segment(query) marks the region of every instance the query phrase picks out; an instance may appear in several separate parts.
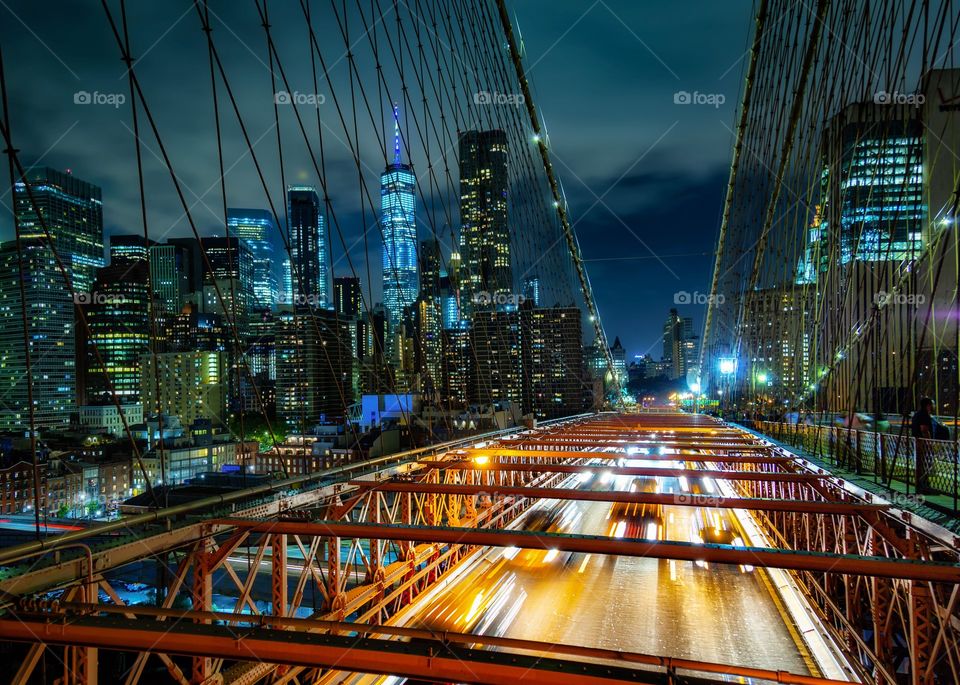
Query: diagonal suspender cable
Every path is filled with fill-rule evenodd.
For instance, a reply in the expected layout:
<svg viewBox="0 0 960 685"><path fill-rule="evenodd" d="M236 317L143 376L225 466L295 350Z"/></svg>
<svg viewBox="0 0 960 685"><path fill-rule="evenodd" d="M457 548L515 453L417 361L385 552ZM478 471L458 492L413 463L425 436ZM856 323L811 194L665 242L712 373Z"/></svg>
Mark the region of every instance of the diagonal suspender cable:
<svg viewBox="0 0 960 685"><path fill-rule="evenodd" d="M768 0L760 0L756 18L755 34L751 50L750 60L746 76L739 120L737 127L735 142L716 254L712 279L698 361L698 375L702 378L704 374L704 364L711 328L714 305L716 299L722 266L726 235L729 226L746 129L749 121L751 97L753 90L760 51L760 47L766 26L768 11Z"/></svg>
<svg viewBox="0 0 960 685"><path fill-rule="evenodd" d="M759 280L766 243L772 227L795 137L795 133L804 103L804 97L809 74L819 45L824 23L824 18L831 0L819 0L816 12L808 39L794 95L777 172L773 180L774 186L768 202L766 214L755 251L753 268L750 274L745 294L754 291ZM741 302L736 333L738 348L740 337L740 326L745 308Z"/></svg>
<svg viewBox="0 0 960 685"><path fill-rule="evenodd" d="M503 30L505 35L532 127L567 245L572 258L583 294L586 307L593 324L597 342L601 345L612 380L618 403L622 405L623 401L619 380L608 344L576 237L569 220L565 203L550 158L545 137L542 132L539 118L535 107L527 78L522 65L522 59L504 0L497 0L497 5Z"/></svg>

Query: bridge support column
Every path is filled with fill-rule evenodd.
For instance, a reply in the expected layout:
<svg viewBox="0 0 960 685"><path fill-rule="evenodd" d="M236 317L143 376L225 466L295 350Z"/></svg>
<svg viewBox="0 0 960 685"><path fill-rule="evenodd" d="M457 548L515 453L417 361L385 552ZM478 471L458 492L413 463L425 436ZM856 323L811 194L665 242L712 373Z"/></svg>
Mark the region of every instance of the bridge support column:
<svg viewBox="0 0 960 685"><path fill-rule="evenodd" d="M98 649L77 646L64 648L64 685L95 685L98 681ZM79 586L73 595L76 601L91 603L99 603L98 583L90 583Z"/></svg>
<svg viewBox="0 0 960 685"><path fill-rule="evenodd" d="M212 577L210 571L210 560L213 540L209 537L205 537L198 543L194 553L193 574L193 582L191 592L191 603L193 611L210 611L212 607ZM192 677L191 682L195 685L206 683L212 674L213 668L213 658L208 656L194 657L192 661ZM199 622L207 622L200 619Z"/></svg>
<svg viewBox="0 0 960 685"><path fill-rule="evenodd" d="M327 594L329 602L329 608L332 612L342 606L342 601L340 588L341 580L340 537L330 537L327 541L327 560L328 564L327 585Z"/></svg>
<svg viewBox="0 0 960 685"><path fill-rule="evenodd" d="M933 685L933 676L928 671L933 644L934 635L933 616L934 608L933 599L928 585L917 581L910 581L910 624L911 638L910 642L911 660L911 685Z"/></svg>
<svg viewBox="0 0 960 685"><path fill-rule="evenodd" d="M271 558L271 580L272 602L272 615L279 617L284 617L288 614L287 605L287 536L280 534L270 536Z"/></svg>
<svg viewBox="0 0 960 685"><path fill-rule="evenodd" d="M873 674L877 682L884 682L881 668L888 673L893 673L892 663L889 658L892 650L892 642L890 633L891 609L893 598L893 590L891 580L884 578L875 577L871 580L873 588L872 596L873 600L871 609L874 637L873 650L879 663L875 664Z"/></svg>

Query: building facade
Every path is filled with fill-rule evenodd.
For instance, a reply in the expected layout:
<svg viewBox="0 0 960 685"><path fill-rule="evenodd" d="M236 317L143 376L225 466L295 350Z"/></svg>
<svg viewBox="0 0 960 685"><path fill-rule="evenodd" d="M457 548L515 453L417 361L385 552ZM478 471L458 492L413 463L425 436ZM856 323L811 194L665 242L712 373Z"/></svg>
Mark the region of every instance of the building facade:
<svg viewBox="0 0 960 685"><path fill-rule="evenodd" d="M325 308L329 306L332 296L331 273L329 246L324 214L321 210L319 195L313 186L289 186L287 194L288 203L290 255L290 280L287 300L295 305Z"/></svg>
<svg viewBox="0 0 960 685"><path fill-rule="evenodd" d="M30 396L32 391L35 424L39 428L66 428L76 405L77 381L74 301L69 290L65 288L52 251L46 241L24 240L21 262L15 243L9 242L0 247L0 430L22 432L30 426ZM27 349L30 356L32 383L28 383L27 364ZM26 312L28 345L24 346L24 312Z"/></svg>
<svg viewBox="0 0 960 685"><path fill-rule="evenodd" d="M78 360L84 366L81 370L81 401L85 404L137 403L140 399L141 383L141 358L151 352L151 313L149 299L148 266L146 260L127 263L121 262L98 270L92 293L82 307L86 315L87 327L80 326Z"/></svg>
<svg viewBox="0 0 960 685"><path fill-rule="evenodd" d="M210 419L214 425L227 425L228 366L226 353L217 351L184 351L158 354L154 356L145 356L143 360L144 368L142 390L143 403L149 413L154 413L158 406L163 413L178 417L183 425L191 425L198 419Z"/></svg>
<svg viewBox="0 0 960 685"><path fill-rule="evenodd" d="M277 267L277 254L274 249L274 237L278 232L273 216L269 211L261 209L246 209L230 208L227 212L227 226L230 236L240 239L250 252L252 257L252 308L263 309L275 306L280 300L280 280Z"/></svg>
<svg viewBox="0 0 960 685"><path fill-rule="evenodd" d="M26 170L26 183L19 181L14 185L14 200L16 227L22 240L52 241L53 248L70 276L73 292L90 292L97 269L104 266L104 239L101 191L99 187L78 178L67 172L63 172L47 167L37 167ZM63 289L68 289L61 274L57 279Z"/></svg>
<svg viewBox="0 0 960 685"><path fill-rule="evenodd" d="M531 303L520 308L521 332L521 349L523 376L523 414L532 414L538 419L560 418L577 414L584 410L584 401L591 387L585 380L580 309L574 307L534 308Z"/></svg>
<svg viewBox="0 0 960 685"><path fill-rule="evenodd" d="M500 130L474 131L461 132L459 137L460 190L460 209L461 221L459 279L462 306L468 311L486 308L501 295L510 295L513 287L508 216L508 153L506 132Z"/></svg>
<svg viewBox="0 0 960 685"><path fill-rule="evenodd" d="M276 333L277 358L276 409L278 417L290 428L304 433L316 424L341 419L346 416L355 399L352 394L352 374L353 352L350 347L351 339L347 322L339 318L334 311L315 310L311 313L302 307L279 312Z"/></svg>

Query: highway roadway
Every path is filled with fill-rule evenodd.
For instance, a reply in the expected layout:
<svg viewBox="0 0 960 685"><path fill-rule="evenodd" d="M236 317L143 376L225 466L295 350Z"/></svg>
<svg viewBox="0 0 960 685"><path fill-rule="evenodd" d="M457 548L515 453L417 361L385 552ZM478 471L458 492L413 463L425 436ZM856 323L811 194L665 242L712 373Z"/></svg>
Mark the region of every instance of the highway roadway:
<svg viewBox="0 0 960 685"><path fill-rule="evenodd" d="M396 624L433 630L466 632L611 649L811 674L810 662L799 647L797 635L769 591L765 574L753 569L662 560L499 549L486 552L450 586L422 600L397 617ZM682 541L704 541L741 545L739 527L732 513L671 505L660 510L628 511L608 503L547 500L531 510L519 525L524 528L583 534L649 537ZM593 484L575 476L572 484L600 489L656 489L661 492L711 492L716 485L709 481L691 484L674 478L638 479L608 477ZM340 673L323 682L392 685L402 680Z"/></svg>

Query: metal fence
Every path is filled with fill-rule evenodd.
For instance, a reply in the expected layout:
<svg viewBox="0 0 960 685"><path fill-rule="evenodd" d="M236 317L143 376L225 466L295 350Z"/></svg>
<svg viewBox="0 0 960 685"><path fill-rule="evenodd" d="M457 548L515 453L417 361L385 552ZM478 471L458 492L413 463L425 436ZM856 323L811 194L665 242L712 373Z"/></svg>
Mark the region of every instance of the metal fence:
<svg viewBox="0 0 960 685"><path fill-rule="evenodd" d="M774 439L802 450L831 464L866 477L889 488L896 482L905 485L907 495L944 495L949 497L953 511L958 512L958 449L956 441L919 439L904 435L857 430L836 426L796 424L764 421L753 422L754 429Z"/></svg>

